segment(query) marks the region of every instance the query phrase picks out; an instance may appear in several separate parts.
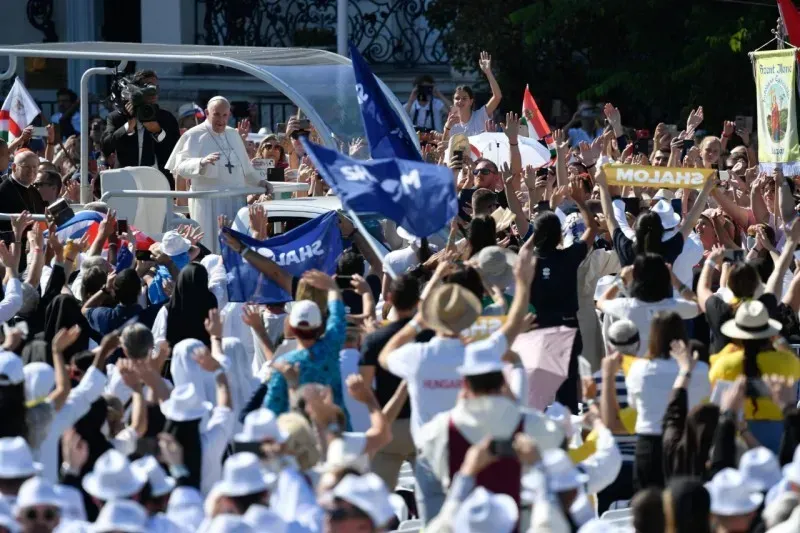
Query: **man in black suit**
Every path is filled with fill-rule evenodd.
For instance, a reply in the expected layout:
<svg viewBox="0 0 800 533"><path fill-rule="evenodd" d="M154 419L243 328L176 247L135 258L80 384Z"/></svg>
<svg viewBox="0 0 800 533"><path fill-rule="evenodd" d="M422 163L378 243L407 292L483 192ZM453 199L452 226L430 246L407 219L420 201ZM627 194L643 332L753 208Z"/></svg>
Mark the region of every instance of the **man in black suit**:
<svg viewBox="0 0 800 533"><path fill-rule="evenodd" d="M164 167L180 136L177 121L173 115L164 109L159 108L156 120L140 123L135 117L132 103L126 102L126 114L115 110L107 118L105 131L102 138L103 152L107 159L111 153L116 152L118 167L137 166L155 166L167 177L171 188L175 189L173 176ZM144 70L136 73L131 82L141 87L148 85L158 86L158 78L153 70ZM145 97L145 103L156 104L158 100L158 93Z"/></svg>
<svg viewBox="0 0 800 533"><path fill-rule="evenodd" d="M10 176L0 183L0 212L9 214L20 213L27 210L32 214L45 214L45 204L39 192L33 185L39 164L39 159L37 155L29 150L24 150L16 152ZM14 241L14 235L10 221L0 221L0 239L8 244ZM26 255L23 248L20 264L20 271L24 271L26 264ZM27 229L23 234L21 243L22 247L26 242Z"/></svg>

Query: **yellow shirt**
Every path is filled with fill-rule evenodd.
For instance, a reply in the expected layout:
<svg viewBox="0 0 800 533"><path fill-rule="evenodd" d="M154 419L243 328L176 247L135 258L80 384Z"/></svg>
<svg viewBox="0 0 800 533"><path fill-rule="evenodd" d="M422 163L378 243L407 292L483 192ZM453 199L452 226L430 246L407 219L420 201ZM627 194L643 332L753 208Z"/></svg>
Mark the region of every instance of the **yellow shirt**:
<svg viewBox="0 0 800 533"><path fill-rule="evenodd" d="M743 348L731 342L721 351L710 358L709 380L713 389L717 380L734 381L744 373L744 353ZM773 374L790 378L795 380L800 379L800 360L794 353L783 351L764 351L757 354L757 365L762 375L769 375ZM781 410L769 397L756 398L757 411L753 406L753 402L748 400L744 401L744 414L746 420L782 420L783 416Z"/></svg>

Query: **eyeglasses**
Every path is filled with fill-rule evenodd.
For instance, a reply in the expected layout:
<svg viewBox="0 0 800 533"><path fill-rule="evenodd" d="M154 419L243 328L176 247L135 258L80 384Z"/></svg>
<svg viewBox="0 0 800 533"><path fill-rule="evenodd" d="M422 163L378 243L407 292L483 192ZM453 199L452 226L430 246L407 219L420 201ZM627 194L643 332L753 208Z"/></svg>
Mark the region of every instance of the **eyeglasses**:
<svg viewBox="0 0 800 533"><path fill-rule="evenodd" d="M473 175L489 175L495 172L488 168L483 168L481 169L477 169L473 170Z"/></svg>
<svg viewBox="0 0 800 533"><path fill-rule="evenodd" d="M34 182L32 185L34 188L39 189L43 187L55 187L55 185L51 183L45 182Z"/></svg>
<svg viewBox="0 0 800 533"><path fill-rule="evenodd" d="M40 520L48 522L52 522L58 518L58 513L53 509L48 508L44 509L40 513L38 509L34 508L30 508L25 511L24 516L28 521L38 521Z"/></svg>

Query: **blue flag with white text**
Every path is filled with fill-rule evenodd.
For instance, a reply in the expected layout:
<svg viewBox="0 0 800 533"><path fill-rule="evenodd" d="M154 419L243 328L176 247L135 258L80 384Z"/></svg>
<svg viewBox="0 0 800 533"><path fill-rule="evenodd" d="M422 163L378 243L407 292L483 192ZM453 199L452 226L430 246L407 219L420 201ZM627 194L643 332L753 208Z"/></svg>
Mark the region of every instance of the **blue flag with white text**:
<svg viewBox="0 0 800 533"><path fill-rule="evenodd" d="M345 207L358 213L378 213L392 220L416 237L427 237L444 228L457 213L458 209L453 173L448 167L426 163L395 158L360 161L302 139L303 144L316 169L340 199Z"/></svg>
<svg viewBox="0 0 800 533"><path fill-rule="evenodd" d="M373 159L390 158L398 158L416 161L422 161L422 156L413 139L409 138L402 120L393 109L386 96L381 89L370 67L354 45L350 42L350 53L356 81L356 90L371 156Z"/></svg>
<svg viewBox="0 0 800 533"><path fill-rule="evenodd" d="M224 229L254 251L274 261L285 270L295 277L299 277L308 270L316 269L332 275L335 271L337 260L343 249L341 234L338 224L338 216L336 212L330 212L307 222L288 232L264 241L260 241L231 229ZM221 254L227 273L228 300L232 302L247 302L261 304L281 303L293 300L293 295L288 293L246 261L236 252L227 245L225 239L220 235Z"/></svg>

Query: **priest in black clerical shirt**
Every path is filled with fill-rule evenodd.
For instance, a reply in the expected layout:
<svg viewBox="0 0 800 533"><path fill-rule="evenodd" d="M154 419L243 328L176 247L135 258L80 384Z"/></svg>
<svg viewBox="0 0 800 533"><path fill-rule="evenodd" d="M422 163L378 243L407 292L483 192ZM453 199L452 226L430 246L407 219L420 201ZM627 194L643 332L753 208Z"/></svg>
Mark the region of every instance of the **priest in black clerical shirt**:
<svg viewBox="0 0 800 533"><path fill-rule="evenodd" d="M10 176L0 183L0 213L20 213L26 210L33 214L45 214L45 205L38 190L32 186L39 166L39 157L32 151L22 151L15 154ZM2 220L0 224L0 237L7 243L13 241L13 235L10 221Z"/></svg>

